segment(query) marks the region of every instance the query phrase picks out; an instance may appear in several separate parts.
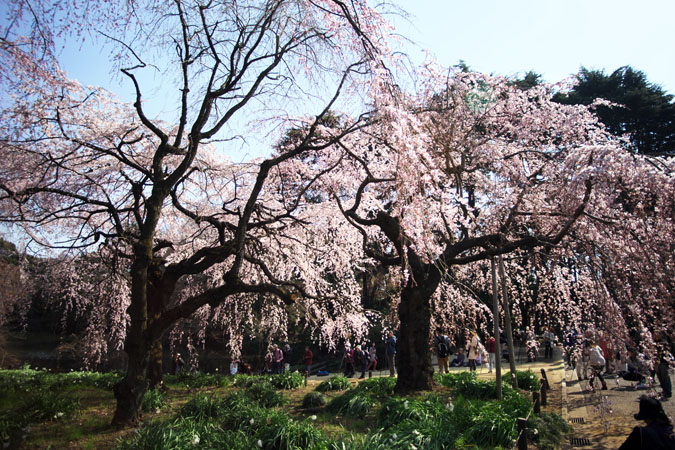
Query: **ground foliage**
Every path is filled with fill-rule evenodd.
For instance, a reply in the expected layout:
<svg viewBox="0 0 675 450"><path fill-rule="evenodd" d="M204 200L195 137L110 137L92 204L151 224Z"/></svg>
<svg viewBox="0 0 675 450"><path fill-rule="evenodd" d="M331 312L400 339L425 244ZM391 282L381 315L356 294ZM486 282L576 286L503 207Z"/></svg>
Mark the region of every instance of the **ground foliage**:
<svg viewBox="0 0 675 450"><path fill-rule="evenodd" d="M311 412L299 408L307 397L326 396L317 390L299 390L302 383L291 389L284 389L288 381L298 377L293 374L282 376L208 376L197 374L168 377L167 384L168 392L150 391L145 398L147 402L145 424L115 443L118 449L181 449L185 448L272 449L335 449L352 450L391 449L510 448L515 438L515 418L529 415L532 405L526 395L505 386L503 402L494 401L493 383L480 380L470 371L437 376L439 390L410 397L393 396L395 379L387 377L365 380L335 397L325 408L313 403ZM45 422L70 421L84 410L79 397L88 393L87 389L110 393L112 382L105 380L119 378L120 374L76 373L53 374L42 370L24 369L0 372L0 432L4 442L20 443L25 435L30 442L31 427L39 427ZM531 416L530 425L538 431L530 437L546 448L557 448L569 430L561 426L562 420L553 415ZM187 392L187 401L180 406L175 405L177 392ZM284 398L283 406L268 399ZM28 414L28 404L39 414Z"/></svg>

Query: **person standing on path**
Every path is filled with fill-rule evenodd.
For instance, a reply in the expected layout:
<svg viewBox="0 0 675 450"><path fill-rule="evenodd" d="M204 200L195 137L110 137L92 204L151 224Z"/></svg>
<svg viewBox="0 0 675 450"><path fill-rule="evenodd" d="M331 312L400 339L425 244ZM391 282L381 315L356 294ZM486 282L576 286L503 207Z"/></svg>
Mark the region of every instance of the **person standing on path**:
<svg viewBox="0 0 675 450"><path fill-rule="evenodd" d="M450 354L450 342L448 337L439 330L435 338L435 348L437 356L439 371L441 374L445 373L449 373L448 364L448 358Z"/></svg>
<svg viewBox="0 0 675 450"><path fill-rule="evenodd" d="M543 340L545 353L544 358L551 361L553 353L553 347L554 343L557 339L554 333L550 331L546 326L543 332Z"/></svg>
<svg viewBox="0 0 675 450"><path fill-rule="evenodd" d="M673 356L671 352L672 346L666 336L663 332L658 332L655 337L657 348L657 356L655 368L655 373L658 379L663 392L662 394L664 399L670 399L672 396L672 383L670 379L669 371L670 365L673 360Z"/></svg>
<svg viewBox="0 0 675 450"><path fill-rule="evenodd" d="M367 367L368 363L367 361L367 357L364 350L363 351L361 345L356 345L354 352L354 359L356 368L361 372L359 379L365 378L365 374Z"/></svg>
<svg viewBox="0 0 675 450"><path fill-rule="evenodd" d="M602 353L602 350L600 346L593 342L590 347L589 352L589 359L591 371L591 374L589 382L589 386L590 390L594 390L594 383L596 376L601 382L602 386L602 390L607 390L607 386L605 381L601 374L605 368L606 361Z"/></svg>
<svg viewBox="0 0 675 450"><path fill-rule="evenodd" d="M563 338L563 346L565 359L568 365L566 370L573 370L573 360L574 362L573 354L575 350L577 338L577 334L575 330L571 329L567 324Z"/></svg>
<svg viewBox="0 0 675 450"><path fill-rule="evenodd" d="M470 340L467 345L469 364L470 371L476 371L476 358L478 354L479 350L479 344L480 342L477 335L476 330L471 330L471 336Z"/></svg>
<svg viewBox="0 0 675 450"><path fill-rule="evenodd" d="M354 376L355 372L354 367L354 352L348 344L345 349L344 357L345 369L344 373L345 377L349 378Z"/></svg>
<svg viewBox="0 0 675 450"><path fill-rule="evenodd" d="M290 366L292 358L292 349L288 343L284 345L283 356L283 372L289 372L290 370Z"/></svg>
<svg viewBox="0 0 675 450"><path fill-rule="evenodd" d="M313 360L313 354L309 346L306 346L305 349L303 357L303 361L305 366L305 370L306 378L310 376L312 362Z"/></svg>
<svg viewBox="0 0 675 450"><path fill-rule="evenodd" d="M494 337L490 337L487 342L488 361L489 365L489 373L493 373L493 367L495 367L495 358L496 346L496 342Z"/></svg>
<svg viewBox="0 0 675 450"><path fill-rule="evenodd" d="M396 343L397 344L396 338L392 332L390 331L387 336L385 343L386 350L385 352L390 372L390 377L394 377L396 373L395 366Z"/></svg>
<svg viewBox="0 0 675 450"><path fill-rule="evenodd" d="M377 364L377 360L376 347L374 342L372 342L368 354L369 363L367 369L369 373L369 378L372 378L372 372L376 370Z"/></svg>
<svg viewBox="0 0 675 450"><path fill-rule="evenodd" d="M282 373L282 368L283 358L284 360L283 352L279 347L279 346L275 344L273 354L273 372L274 374L278 374Z"/></svg>

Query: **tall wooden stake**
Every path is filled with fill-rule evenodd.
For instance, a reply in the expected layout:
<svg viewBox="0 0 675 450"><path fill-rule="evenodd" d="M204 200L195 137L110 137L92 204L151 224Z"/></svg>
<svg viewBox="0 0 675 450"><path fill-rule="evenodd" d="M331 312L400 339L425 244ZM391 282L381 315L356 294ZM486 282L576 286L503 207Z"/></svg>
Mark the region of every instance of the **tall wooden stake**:
<svg viewBox="0 0 675 450"><path fill-rule="evenodd" d="M498 401L502 399L502 385L501 362L500 326L499 328L500 320L498 294L498 286L496 270L496 264L493 256L491 259L492 278L493 298L493 314L494 328L495 350L495 360L496 382L496 393Z"/></svg>
<svg viewBox="0 0 675 450"><path fill-rule="evenodd" d="M504 329L506 334L508 350L509 350L509 361L512 381L512 385L516 390L518 386L516 374L515 355L513 340L511 317L510 310L504 266L502 257L500 255L499 260L499 274L502 282L503 300L503 307L505 319Z"/></svg>

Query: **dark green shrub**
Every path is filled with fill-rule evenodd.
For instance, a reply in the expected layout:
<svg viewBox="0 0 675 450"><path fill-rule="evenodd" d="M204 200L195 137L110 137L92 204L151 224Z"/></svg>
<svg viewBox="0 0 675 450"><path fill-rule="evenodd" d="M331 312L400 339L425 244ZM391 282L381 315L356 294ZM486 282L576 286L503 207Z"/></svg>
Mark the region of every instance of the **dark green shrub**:
<svg viewBox="0 0 675 450"><path fill-rule="evenodd" d="M363 417L372 409L374 402L372 398L369 394L355 390L350 390L335 398L326 406L326 410L338 414L354 417Z"/></svg>
<svg viewBox="0 0 675 450"><path fill-rule="evenodd" d="M154 423L144 426L133 436L122 441L117 448L121 450L138 449L175 449L179 450L201 448L225 448L235 450L250 450L256 446L247 435L242 432L223 429L220 425L214 422L196 420L181 417L173 420Z"/></svg>
<svg viewBox="0 0 675 450"><path fill-rule="evenodd" d="M383 397L393 395L396 382L396 378L388 377L379 377L365 380L359 383L355 389L360 391L367 392L376 397Z"/></svg>
<svg viewBox="0 0 675 450"><path fill-rule="evenodd" d="M270 376L269 379L271 385L278 389L290 390L299 388L304 385L305 379L304 375L303 375L298 372L286 372Z"/></svg>
<svg viewBox="0 0 675 450"><path fill-rule="evenodd" d="M186 386L197 388L198 387L228 387L232 382L231 377L220 374L207 374L199 372L192 372L184 371L176 375L168 375L164 377L166 383L175 384L182 384Z"/></svg>
<svg viewBox="0 0 675 450"><path fill-rule="evenodd" d="M271 384L267 383L260 383L253 385L246 390L246 393L262 407L274 407L283 404L286 400L283 394L277 392Z"/></svg>
<svg viewBox="0 0 675 450"><path fill-rule="evenodd" d="M150 389L144 394L141 407L143 412L153 411L157 411L161 409L164 405L166 401L166 395L161 390L157 389Z"/></svg>
<svg viewBox="0 0 675 450"><path fill-rule="evenodd" d="M283 414L278 414L270 417L270 423L261 429L255 438L259 439L263 449L309 449L322 450L328 448L329 442L325 435L312 424L311 420L301 421L294 420Z"/></svg>
<svg viewBox="0 0 675 450"><path fill-rule="evenodd" d="M204 393L199 393L185 404L181 409L180 414L182 417L197 421L202 421L212 419L218 419L225 415L228 409L228 406L225 401L213 397Z"/></svg>
<svg viewBox="0 0 675 450"><path fill-rule="evenodd" d="M447 373L445 374L435 373L434 376L436 382L441 385L450 388L455 388L463 386L463 385L473 383L477 381L477 374L473 371L460 371L458 372Z"/></svg>
<svg viewBox="0 0 675 450"><path fill-rule="evenodd" d="M528 437L532 443L536 443L540 450L555 450L563 448L567 440L568 435L573 431L572 427L558 415L553 413L543 413L539 415L531 415L528 420Z"/></svg>
<svg viewBox="0 0 675 450"><path fill-rule="evenodd" d="M378 417L378 426L386 429L407 420L416 423L421 423L434 420L434 418L438 417L444 413L446 408L439 402L435 400L426 400L428 401L406 399L397 397L385 402L380 410Z"/></svg>
<svg viewBox="0 0 675 450"><path fill-rule="evenodd" d="M334 376L320 383L316 388L317 391L322 392L344 390L351 388L351 383L347 377L341 376Z"/></svg>
<svg viewBox="0 0 675 450"><path fill-rule="evenodd" d="M537 375L530 370L524 371L516 371L517 383L519 389L526 390L532 392L539 392L541 384L540 379Z"/></svg>
<svg viewBox="0 0 675 450"><path fill-rule="evenodd" d="M318 408L326 405L327 401L326 396L319 392L310 392L305 395L302 403L302 407L307 409L310 408Z"/></svg>
<svg viewBox="0 0 675 450"><path fill-rule="evenodd" d="M232 385L239 388L248 388L255 384L264 383L269 381L270 376L260 375L252 375L236 374L232 379Z"/></svg>
<svg viewBox="0 0 675 450"><path fill-rule="evenodd" d="M468 428L464 434L466 442L484 448L511 447L516 437L515 417L502 407L501 403L493 402L489 402L484 405L474 417L472 426Z"/></svg>

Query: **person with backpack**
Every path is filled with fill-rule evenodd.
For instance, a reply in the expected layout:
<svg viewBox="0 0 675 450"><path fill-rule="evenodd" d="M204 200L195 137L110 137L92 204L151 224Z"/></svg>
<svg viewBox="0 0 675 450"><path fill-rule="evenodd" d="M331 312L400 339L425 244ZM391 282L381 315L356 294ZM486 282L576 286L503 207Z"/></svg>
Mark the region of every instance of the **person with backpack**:
<svg viewBox="0 0 675 450"><path fill-rule="evenodd" d="M439 371L441 373L449 373L448 364L448 358L450 354L450 341L448 337L439 330L435 338L435 347L438 361Z"/></svg>

